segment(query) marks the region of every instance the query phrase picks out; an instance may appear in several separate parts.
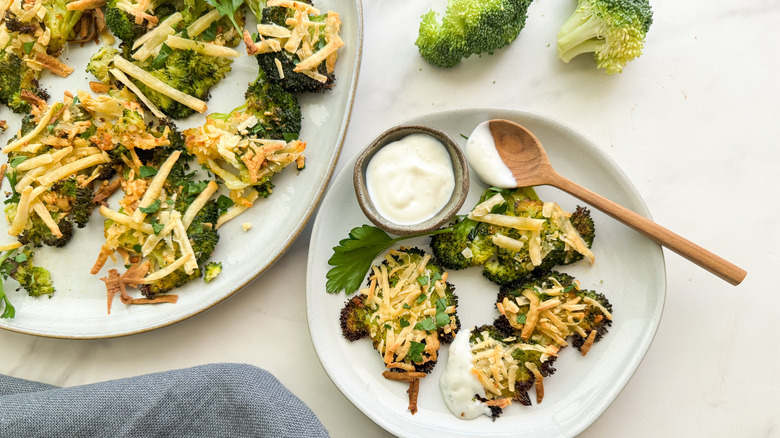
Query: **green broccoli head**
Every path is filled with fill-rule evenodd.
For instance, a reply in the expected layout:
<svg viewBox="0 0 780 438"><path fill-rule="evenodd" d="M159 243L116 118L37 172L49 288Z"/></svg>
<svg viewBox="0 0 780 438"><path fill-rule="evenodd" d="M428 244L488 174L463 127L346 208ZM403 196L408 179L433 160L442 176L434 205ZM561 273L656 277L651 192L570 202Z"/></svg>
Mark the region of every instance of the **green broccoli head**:
<svg viewBox="0 0 780 438"><path fill-rule="evenodd" d="M317 69L319 74L326 76L326 81L322 82L293 70L299 61L297 55L283 51L261 54L256 56L260 69L264 71L270 81L281 86L284 90L294 93L322 92L333 87L335 82L335 73L328 73L323 62ZM293 17L293 9L282 7L268 7L263 9L261 23L274 24L287 27L286 19ZM309 16L310 20L315 22L324 20L324 16ZM277 59L281 65L282 75L280 75ZM311 4L310 0L304 3Z"/></svg>
<svg viewBox="0 0 780 438"><path fill-rule="evenodd" d="M514 41L525 25L528 10L531 0L450 0L444 17L439 23L436 12L430 11L423 15L416 44L422 57L427 61L439 67L452 68L466 58L472 55L486 53L490 54Z"/></svg>
<svg viewBox="0 0 780 438"><path fill-rule="evenodd" d="M262 69L260 69L256 80L250 84L245 94L246 102L245 109L258 119L258 123L248 130L257 138L282 139L289 140L297 139L301 129L301 109L297 98L278 85L270 82Z"/></svg>
<svg viewBox="0 0 780 438"><path fill-rule="evenodd" d="M182 286L191 280L200 277L201 271L200 269L196 269L192 274L188 274L184 271L184 267L179 269L160 279L149 284L143 284L138 287L140 291L146 298L153 299L159 295L167 293L174 289Z"/></svg>
<svg viewBox="0 0 780 438"><path fill-rule="evenodd" d="M138 38L149 30L144 25L135 23L134 17L125 11L115 7L116 0L107 3L105 10L105 19L106 27L118 38L128 45L132 45L137 38Z"/></svg>
<svg viewBox="0 0 780 438"><path fill-rule="evenodd" d="M6 106L14 112L21 114L29 113L31 106L26 100L22 99L22 92L26 91L44 100L48 99L49 95L45 90L41 88L38 80L39 74L30 68L23 62L21 58L11 51L0 50L0 103Z"/></svg>
<svg viewBox="0 0 780 438"><path fill-rule="evenodd" d="M46 268L33 266L33 252L26 247L15 257L8 259L8 263L13 265L9 272L9 276L17 281L24 290L31 296L52 295L55 291L51 278L51 274Z"/></svg>
<svg viewBox="0 0 780 438"><path fill-rule="evenodd" d="M73 223L66 217L61 217L55 221L62 235L61 237L55 236L45 223L36 215L31 215L29 221L31 225L23 230L16 238L23 244L36 247L40 247L44 245L55 247L63 247L69 242L73 234Z"/></svg>
<svg viewBox="0 0 780 438"><path fill-rule="evenodd" d="M118 51L114 46L103 46L91 57L86 67L86 71L93 74L95 78L102 82L107 83L111 83L111 76L109 71L113 66L113 60ZM121 13L125 11L117 10Z"/></svg>
<svg viewBox="0 0 780 438"><path fill-rule="evenodd" d="M530 277L509 285L502 286L497 297L497 305L501 313L495 324L502 329L502 333L536 341L544 345L555 345L559 348L566 346L569 338L575 347L585 354L592 344L601 340L611 325L612 306L603 294L589 290L581 289L576 279L570 275L552 270L547 271L535 271ZM533 313L530 299L533 295L537 301L536 306L543 302L547 303L545 313L529 316ZM555 330L548 329L551 323L555 326L555 321L566 321L565 325L558 324ZM530 327L526 324L536 324Z"/></svg>
<svg viewBox="0 0 780 438"><path fill-rule="evenodd" d="M232 59L223 57L216 57L200 54L192 50L174 50L160 67L155 68L150 65L140 66L151 74L171 86L185 93L202 100L208 100L210 89L226 76L231 70ZM193 114L194 110L148 87L139 81L134 80L135 83L148 98L164 113L174 119L181 119Z"/></svg>
<svg viewBox="0 0 780 438"><path fill-rule="evenodd" d="M210 200L198 213L195 217L187 230L196 259L199 265L206 263L213 252L219 240L219 236L218 232L214 227L219 217L219 209L215 200Z"/></svg>
<svg viewBox="0 0 780 438"><path fill-rule="evenodd" d="M70 207L69 213L72 220L77 224L78 228L82 228L86 226L91 216L94 205L92 201L94 194L93 190L88 187L80 186L77 182L75 176L65 179L54 184L50 190L57 195L60 199L65 200Z"/></svg>
<svg viewBox="0 0 780 438"><path fill-rule="evenodd" d="M213 280L221 273L222 269L222 262L210 262L205 265L204 270L204 275L203 277L205 282L207 283Z"/></svg>
<svg viewBox="0 0 780 438"><path fill-rule="evenodd" d="M577 8L559 30L557 47L559 56L566 64L575 56L586 53L593 53L598 68L602 68L609 74L620 73L627 63L641 55L646 35L652 23L652 9L648 0L579 0Z"/></svg>

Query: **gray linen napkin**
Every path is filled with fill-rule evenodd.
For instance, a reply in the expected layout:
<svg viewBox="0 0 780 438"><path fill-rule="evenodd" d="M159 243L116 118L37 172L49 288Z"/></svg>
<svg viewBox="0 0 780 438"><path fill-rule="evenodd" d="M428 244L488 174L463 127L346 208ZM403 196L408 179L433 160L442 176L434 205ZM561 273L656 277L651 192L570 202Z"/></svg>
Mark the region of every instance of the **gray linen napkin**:
<svg viewBox="0 0 780 438"><path fill-rule="evenodd" d="M157 373L87 385L64 388L0 375L0 437L85 437L327 437L328 433L310 409L267 371L247 364L211 364L196 367Z"/></svg>

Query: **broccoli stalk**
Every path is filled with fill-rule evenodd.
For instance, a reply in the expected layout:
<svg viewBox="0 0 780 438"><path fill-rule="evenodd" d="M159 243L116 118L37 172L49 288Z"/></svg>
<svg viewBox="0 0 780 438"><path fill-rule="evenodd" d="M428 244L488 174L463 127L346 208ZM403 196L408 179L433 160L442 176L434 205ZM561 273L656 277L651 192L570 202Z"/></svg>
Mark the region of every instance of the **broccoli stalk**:
<svg viewBox="0 0 780 438"><path fill-rule="evenodd" d="M531 0L450 0L443 20L439 23L436 12L432 10L423 15L416 44L422 57L433 65L450 69L460 63L462 59L475 54L491 53L506 46L515 40L525 25L528 10Z"/></svg>
<svg viewBox="0 0 780 438"><path fill-rule="evenodd" d="M578 55L586 53L593 53L598 67L603 69L609 74L620 73L625 64L641 55L646 34L652 22L652 10L648 0L579 0L577 7L573 13L562 26L557 37L557 49L560 58L566 63Z"/></svg>
<svg viewBox="0 0 780 438"><path fill-rule="evenodd" d="M82 11L67 9L68 0L44 0L43 5L47 10L44 21L47 30L51 31L50 41L47 47L47 52L56 56L61 52L68 40L73 35L73 28L83 15Z"/></svg>

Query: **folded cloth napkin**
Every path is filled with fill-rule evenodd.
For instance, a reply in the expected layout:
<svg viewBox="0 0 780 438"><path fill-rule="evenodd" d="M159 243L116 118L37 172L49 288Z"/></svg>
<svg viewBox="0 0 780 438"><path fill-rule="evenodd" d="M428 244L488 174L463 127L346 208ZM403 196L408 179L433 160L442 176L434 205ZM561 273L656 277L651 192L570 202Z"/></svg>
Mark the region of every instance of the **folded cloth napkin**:
<svg viewBox="0 0 780 438"><path fill-rule="evenodd" d="M310 409L267 371L246 364L211 364L195 367L66 388L0 375L0 437L102 437L327 437L328 433Z"/></svg>

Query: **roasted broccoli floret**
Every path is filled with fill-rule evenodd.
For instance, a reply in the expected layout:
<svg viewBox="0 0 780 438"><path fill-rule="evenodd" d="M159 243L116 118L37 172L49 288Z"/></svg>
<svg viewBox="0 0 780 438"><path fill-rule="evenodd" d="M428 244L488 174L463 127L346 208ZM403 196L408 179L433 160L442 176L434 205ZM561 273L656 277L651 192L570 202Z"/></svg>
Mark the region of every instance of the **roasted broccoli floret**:
<svg viewBox="0 0 780 438"><path fill-rule="evenodd" d="M9 276L19 282L20 286L31 296L52 295L55 291L51 278L51 274L47 269L33 265L33 252L26 247L14 257L6 260L11 266L8 272Z"/></svg>
<svg viewBox="0 0 780 438"><path fill-rule="evenodd" d="M123 10L116 7L117 0L107 0L104 14L106 26L114 35L128 45L132 45L136 39L148 31L147 27L142 24L136 24L134 16Z"/></svg>
<svg viewBox="0 0 780 438"><path fill-rule="evenodd" d="M86 67L86 71L93 74L95 78L102 82L107 83L111 83L111 77L109 70L113 67L112 62L118 51L114 46L103 46L91 57ZM126 12L116 9L121 13L125 13Z"/></svg>
<svg viewBox="0 0 780 438"><path fill-rule="evenodd" d="M298 138L301 128L301 109L297 98L292 94L286 91L278 85L270 82L262 69L260 69L257 78L249 86L245 94L246 103L243 108L256 117L258 121L253 127L249 128L249 132L258 138L283 139L290 141Z"/></svg>
<svg viewBox="0 0 780 438"><path fill-rule="evenodd" d="M389 251L382 265L374 266L368 280L368 286L357 296L347 302L341 313L341 326L343 335L352 342L368 335L372 339L374 347L380 354L389 370L397 369L404 370L404 366L413 366L415 370L426 373L431 371L438 359L438 346L440 342L450 343L461 324L456 312L458 299L454 292L454 286L446 281L446 273L418 248L402 248ZM392 301L385 301L384 297L391 292L388 287L398 290ZM387 339L395 339L388 345Z"/></svg>
<svg viewBox="0 0 780 438"><path fill-rule="evenodd" d="M560 58L567 63L575 56L586 53L593 53L598 68L602 68L609 74L620 73L627 63L641 55L647 33L652 23L652 9L648 0L579 0L576 9L562 26L557 37L557 49Z"/></svg>
<svg viewBox="0 0 780 438"><path fill-rule="evenodd" d="M69 10L67 7L69 0L43 0L42 5L46 11L44 22L47 31L50 32L50 38L47 47L47 52L51 55L56 56L60 54L68 40L75 34L73 29L77 22L81 19L83 12L79 10Z"/></svg>
<svg viewBox="0 0 780 438"><path fill-rule="evenodd" d="M416 44L422 57L427 61L439 67L450 68L460 63L462 59L475 54L491 53L515 41L526 22L528 8L532 0L449 0L442 22L438 21L436 12L432 10L423 15Z"/></svg>
<svg viewBox="0 0 780 438"><path fill-rule="evenodd" d="M67 204L70 208L69 213L71 219L77 224L78 228L82 228L86 226L91 216L94 207L92 200L94 196L94 192L91 188L79 185L75 177L69 178L55 183L49 191L64 202L58 202L59 206Z"/></svg>
<svg viewBox="0 0 780 438"><path fill-rule="evenodd" d="M503 285L523 279L535 270L546 270L558 265L570 264L580 260L586 255L593 256L589 249L593 242L594 232L593 222L587 209L579 208L569 218L556 204L542 202L528 189L502 190L489 188L483 193L479 203L467 218L460 219L450 227L452 232L433 235L431 239L431 248L437 262L450 269L461 269L479 265L483 266L483 275L496 284ZM521 221L516 227L500 224L506 222ZM479 212L477 210L486 208L491 210Z"/></svg>
<svg viewBox="0 0 780 438"><path fill-rule="evenodd" d="M45 90L40 87L38 80L38 73L31 69L21 58L11 51L5 50L0 50L0 103L10 108L13 112L22 114L27 113L31 110L30 104L22 98L23 92L28 92L37 97L43 100L47 100L50 96Z"/></svg>
<svg viewBox="0 0 780 438"><path fill-rule="evenodd" d="M205 282L209 282L213 280L221 273L222 269L222 262L208 262L204 268L204 273L203 277Z"/></svg>
<svg viewBox="0 0 780 438"><path fill-rule="evenodd" d="M159 295L167 293L174 289L182 286L188 282L200 276L200 269L196 269L192 274L187 274L182 267L168 275L150 284L143 284L139 286L139 289L145 297L152 299Z"/></svg>
<svg viewBox="0 0 780 438"><path fill-rule="evenodd" d="M192 50L174 50L160 67L149 65L141 66L152 75L182 92L202 100L208 100L210 89L226 76L231 70L232 58L216 57L200 54ZM144 94L164 113L170 117L176 119L184 118L195 113L195 110L152 89L139 81L134 81Z"/></svg>
<svg viewBox="0 0 780 438"><path fill-rule="evenodd" d="M521 341L515 336L510 336L495 326L485 325L472 329L469 340L472 354L475 358L474 363L474 371L478 374L480 382L486 387L487 400L507 399L519 402L524 405L531 405L528 393L532 386L536 387L537 403L541 402L543 395L543 378L552 375L555 371L553 364L556 358L554 350L533 340ZM493 410L493 417L498 416L502 410Z"/></svg>
<svg viewBox="0 0 780 438"><path fill-rule="evenodd" d="M219 215L219 210L215 200L210 200L198 213L187 230L196 259L199 265L206 263L213 252L219 240L219 234L215 228Z"/></svg>
<svg viewBox="0 0 780 438"><path fill-rule="evenodd" d="M55 221L62 236L60 237L54 235L49 227L36 215L31 215L29 221L31 225L20 233L16 238L24 245L30 245L36 247L40 247L44 245L55 247L62 247L68 243L73 235L73 227L72 222L65 217L62 217ZM6 215L10 212L7 206Z"/></svg>
<svg viewBox="0 0 780 438"><path fill-rule="evenodd" d="M323 77L324 82L294 70L300 61L299 54L283 50L259 54L256 57L260 67L266 74L269 80L279 85L287 91L294 93L322 92L333 87L335 82L335 74L327 68L326 63L320 63L316 68L316 72ZM285 20L294 17L295 9L278 6L263 8L261 24L274 24L285 27L290 27ZM326 44L326 35L321 31L316 40L311 33L308 35L312 40L310 44L316 49L320 48ZM309 21L324 23L328 15L309 15ZM309 27L311 32L316 26Z"/></svg>
<svg viewBox="0 0 780 438"><path fill-rule="evenodd" d="M496 322L496 326L501 328L506 335L516 336L525 341L532 340L540 344L560 349L568 345L569 337L584 356L593 344L601 339L611 325L612 315L612 306L603 294L580 288L579 283L570 275L555 271L540 271L525 281L501 287L496 305L501 315Z"/></svg>

